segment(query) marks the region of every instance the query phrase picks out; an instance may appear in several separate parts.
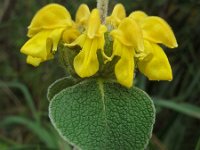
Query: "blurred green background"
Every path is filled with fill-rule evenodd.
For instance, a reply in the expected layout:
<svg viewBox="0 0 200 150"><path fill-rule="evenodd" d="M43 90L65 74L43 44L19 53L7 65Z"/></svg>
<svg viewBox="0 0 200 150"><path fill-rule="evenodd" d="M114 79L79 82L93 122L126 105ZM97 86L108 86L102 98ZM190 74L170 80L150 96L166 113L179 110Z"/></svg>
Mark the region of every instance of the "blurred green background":
<svg viewBox="0 0 200 150"><path fill-rule="evenodd" d="M0 3L0 150L71 150L73 147L61 139L50 123L48 116L48 102L46 96L47 87L55 80L66 75L63 69L56 64L56 60L47 62L35 68L25 63L25 56L19 53L20 48L28 38L26 37L27 27L36 11L46 4L54 2L65 5L74 18L76 10L81 3L87 3L91 9L96 6L96 0L16 0L1 0ZM174 77L173 81L169 82L151 82L138 72L136 76L136 85L146 91L153 99L155 103L157 111L157 116L152 138L147 149L150 150L200 150L200 57L200 0L110 0L110 12L116 2L121 2L126 8L128 14L134 10L143 10L150 15L155 15L163 17L172 27L176 35L179 47L172 50L165 48L165 51L169 57L170 62L172 66Z"/></svg>

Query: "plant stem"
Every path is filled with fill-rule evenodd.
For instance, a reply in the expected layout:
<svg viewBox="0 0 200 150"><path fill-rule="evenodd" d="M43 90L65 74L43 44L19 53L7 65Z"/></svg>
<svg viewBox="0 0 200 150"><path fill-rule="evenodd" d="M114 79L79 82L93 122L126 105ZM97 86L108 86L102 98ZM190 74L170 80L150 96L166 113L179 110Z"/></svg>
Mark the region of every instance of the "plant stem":
<svg viewBox="0 0 200 150"><path fill-rule="evenodd" d="M97 0L97 8L98 8L100 12L101 21L104 25L105 23L105 21L107 16L108 6L109 0Z"/></svg>

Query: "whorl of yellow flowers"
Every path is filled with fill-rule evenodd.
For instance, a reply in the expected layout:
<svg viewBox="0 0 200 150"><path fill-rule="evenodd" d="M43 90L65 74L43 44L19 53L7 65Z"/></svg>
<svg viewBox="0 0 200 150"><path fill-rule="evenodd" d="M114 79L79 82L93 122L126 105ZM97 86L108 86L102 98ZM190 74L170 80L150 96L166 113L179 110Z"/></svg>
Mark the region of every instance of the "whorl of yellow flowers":
<svg viewBox="0 0 200 150"><path fill-rule="evenodd" d="M172 71L168 59L163 50L158 44L162 44L170 48L174 48L178 46L175 37L171 28L162 18L154 16L149 16L141 11L134 11L128 17L122 4L117 4L114 8L112 14L106 18L106 23L102 24L100 18L99 10L97 9L90 10L86 4L81 4L77 11L75 21L72 20L70 14L66 8L58 4L49 4L37 12L28 28L28 36L30 39L25 43L21 49L21 52L27 55L27 63L37 66L42 62L53 58L59 44L60 43L73 50L73 47L79 46L80 50L74 58L73 65L76 74L82 78L86 77L90 77L96 74L99 70L99 66L100 64L97 52L100 50L104 60L104 63L111 62L115 56L119 58L115 65L114 69L115 77L120 84L126 87L131 87L133 83L134 73L135 67L137 66L141 72L151 80L172 80ZM113 44L110 57L107 53L106 55L105 40L110 40ZM106 32L109 38L105 38L105 34Z"/></svg>

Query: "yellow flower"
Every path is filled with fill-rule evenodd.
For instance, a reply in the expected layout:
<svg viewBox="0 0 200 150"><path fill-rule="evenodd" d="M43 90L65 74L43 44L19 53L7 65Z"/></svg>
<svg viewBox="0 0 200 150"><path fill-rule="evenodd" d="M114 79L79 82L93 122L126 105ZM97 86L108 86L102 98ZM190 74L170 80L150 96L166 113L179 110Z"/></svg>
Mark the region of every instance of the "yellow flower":
<svg viewBox="0 0 200 150"><path fill-rule="evenodd" d="M126 12L123 5L121 4L116 4L113 10L111 15L110 16L106 18L106 24L113 25L111 26L117 27L118 27L118 26L122 20L126 17Z"/></svg>
<svg viewBox="0 0 200 150"><path fill-rule="evenodd" d="M28 28L28 37L30 37L30 39L25 43L21 49L21 53L28 55L27 59L27 63L34 65L32 66L37 66L42 62L53 58L53 52L51 51L56 51L59 42L63 32L68 30L68 29L72 27L73 23L73 22L69 13L67 9L64 7L60 5L56 4L49 4L37 12ZM65 38L66 40L66 35Z"/></svg>
<svg viewBox="0 0 200 150"><path fill-rule="evenodd" d="M75 41L70 44L64 44L67 46L72 47L78 45L82 48L80 52L75 56L73 64L76 72L80 77L88 77L93 75L97 72L99 68L99 64L97 56L97 50L100 48L103 54L105 41L104 38L104 34L106 31L106 27L103 25L101 25L99 11L96 9L94 9L91 13L89 17L88 21L86 25L86 29L84 33L79 36Z"/></svg>
<svg viewBox="0 0 200 150"><path fill-rule="evenodd" d="M42 62L53 58L58 46L59 42L63 44L76 52L79 45L81 50L77 55L69 58L74 58L73 63L75 72L82 78L93 76L99 71L102 76L106 76L107 69L111 69L114 61L102 68L102 73L99 69L99 62L96 51L101 50L101 54L105 58L105 62L113 60L114 57L118 58L114 70L117 81L122 85L128 88L132 86L133 82L135 66L138 66L139 70L151 80L172 80L172 71L167 57L162 49L158 44L163 44L170 48L174 48L178 46L173 32L168 24L160 17L150 16L141 11L136 11L130 14L129 17L126 17L126 12L122 4L117 4L114 8L111 15L106 18L106 25L101 24L100 14L98 9L93 9L91 13L86 4L81 4L76 13L75 21L73 21L67 9L61 5L55 4L49 4L37 12L28 28L28 36L30 38L21 49L21 52L27 55L27 63L37 66ZM104 52L104 45L108 53L113 52L109 58ZM105 46L105 40L104 35L106 31L108 33L106 37L107 41ZM112 43L113 45L113 49L109 48ZM111 77L111 74L106 77Z"/></svg>
<svg viewBox="0 0 200 150"><path fill-rule="evenodd" d="M114 40L113 47L113 53L111 57L118 56L120 57L118 61L115 66L115 74L118 82L124 86L129 87L131 87L133 83L134 69L135 64L134 63L134 57L136 53L136 52L140 52L143 51L143 42L142 33L139 27L135 21L129 18L125 18L127 19L122 20L118 27L119 28L114 30L110 33Z"/></svg>
<svg viewBox="0 0 200 150"><path fill-rule="evenodd" d="M163 44L170 48L174 48L178 46L174 35L173 32L170 27L162 18L154 16L147 16L144 12L140 11L136 11L132 13L131 13L129 17L130 18L136 21L140 26L142 30L144 41L144 52L146 56L144 59L139 59L138 64L139 70L151 80L172 80L172 71L168 59L163 50L158 44Z"/></svg>

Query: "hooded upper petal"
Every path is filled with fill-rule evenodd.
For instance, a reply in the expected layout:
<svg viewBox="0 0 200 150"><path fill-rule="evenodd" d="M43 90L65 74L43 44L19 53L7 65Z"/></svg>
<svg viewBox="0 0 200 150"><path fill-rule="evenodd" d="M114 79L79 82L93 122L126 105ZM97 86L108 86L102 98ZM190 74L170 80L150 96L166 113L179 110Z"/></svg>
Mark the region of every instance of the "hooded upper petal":
<svg viewBox="0 0 200 150"><path fill-rule="evenodd" d="M88 38L92 39L93 38L96 36L98 36L98 35L100 28L101 25L100 16L98 9L94 9L92 12L88 21L88 25L86 29L86 31Z"/></svg>
<svg viewBox="0 0 200 150"><path fill-rule="evenodd" d="M142 30L143 36L143 38L150 41L154 43L158 43L163 44L170 48L174 48L178 46L176 39L173 32L171 28L165 20L159 17L155 16L147 16L144 12L140 11L135 11L129 15L129 19L130 18L136 21L140 26Z"/></svg>
<svg viewBox="0 0 200 150"><path fill-rule="evenodd" d="M76 15L75 20L79 27L81 24L82 26L86 26L90 15L90 11L87 5L85 4L81 4L78 9L76 13Z"/></svg>
<svg viewBox="0 0 200 150"><path fill-rule="evenodd" d="M145 17L146 18L148 16L145 12L141 11L136 11L132 12L129 16L129 18L134 19L137 23L141 23Z"/></svg>
<svg viewBox="0 0 200 150"><path fill-rule="evenodd" d="M43 7L43 8L38 11L32 20L31 23L28 28L28 36L31 37L33 36L42 30L47 29L53 29L62 27L63 28L67 27L72 25L72 22L70 14L66 8L61 5L57 4L50 4Z"/></svg>
<svg viewBox="0 0 200 150"><path fill-rule="evenodd" d="M135 51L143 51L144 47L143 46L143 41L142 32L140 28L137 23L133 20L129 19L131 18L125 18L120 24L118 28L110 32L111 36L116 39L120 41L123 45L131 47L133 47L137 50Z"/></svg>
<svg viewBox="0 0 200 150"><path fill-rule="evenodd" d="M118 27L118 26L122 20L126 17L126 12L124 6L121 4L116 4L113 10L111 15L110 16L106 18L106 23L109 24L113 25L114 27Z"/></svg>
<svg viewBox="0 0 200 150"><path fill-rule="evenodd" d="M144 38L155 43L160 43L165 45L170 48L174 48L178 46L177 43L176 39L173 32L171 28L166 21L159 17L151 16L150 17L146 17L143 21L142 25L143 33Z"/></svg>

